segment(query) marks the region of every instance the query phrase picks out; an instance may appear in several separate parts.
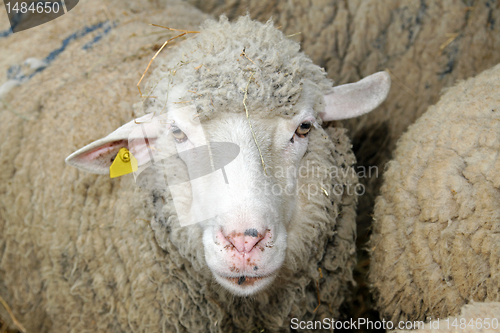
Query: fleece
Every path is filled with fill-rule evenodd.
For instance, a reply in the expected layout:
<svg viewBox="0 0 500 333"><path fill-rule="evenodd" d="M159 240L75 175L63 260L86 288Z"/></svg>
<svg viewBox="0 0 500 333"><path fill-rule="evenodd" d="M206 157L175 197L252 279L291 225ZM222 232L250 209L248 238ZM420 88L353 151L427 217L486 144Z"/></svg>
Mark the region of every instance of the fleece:
<svg viewBox="0 0 500 333"><path fill-rule="evenodd" d="M472 301L499 301L500 272L498 263L500 259L500 195L499 191L500 181L500 64L475 77L459 83L446 91L437 104L429 109L401 138L394 153L394 158L388 165L380 195L376 201L373 223L373 232L369 246L371 261L369 279L377 300L377 305L383 317L390 320L425 320L457 315L462 306Z"/></svg>

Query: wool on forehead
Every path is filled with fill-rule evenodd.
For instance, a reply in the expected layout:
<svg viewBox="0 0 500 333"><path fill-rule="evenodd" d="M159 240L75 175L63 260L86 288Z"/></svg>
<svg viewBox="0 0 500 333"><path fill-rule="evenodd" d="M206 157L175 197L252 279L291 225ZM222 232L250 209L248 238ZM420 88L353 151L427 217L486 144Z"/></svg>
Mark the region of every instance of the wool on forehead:
<svg viewBox="0 0 500 333"><path fill-rule="evenodd" d="M165 56L158 61L159 66L155 71L150 81L150 90L154 87L153 94L158 98L148 100L147 106L148 112L165 112L165 105L195 105L201 119L208 119L221 112L245 112L243 100L247 91L246 104L250 113L261 117L292 116L300 111L299 102L307 99L310 106L318 113L324 108L322 95L332 89L332 81L326 78L326 73L322 68L314 64L304 53L300 52L300 44L288 38L269 21L265 24L251 20L248 15L230 23L224 15L217 21L209 20L202 25L199 33L167 50Z"/></svg>

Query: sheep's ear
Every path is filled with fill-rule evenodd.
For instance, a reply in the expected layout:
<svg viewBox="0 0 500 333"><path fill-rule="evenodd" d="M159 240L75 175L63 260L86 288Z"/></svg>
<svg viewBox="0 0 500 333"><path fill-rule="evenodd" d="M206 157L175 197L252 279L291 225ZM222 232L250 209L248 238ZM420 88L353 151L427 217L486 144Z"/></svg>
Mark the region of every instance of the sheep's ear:
<svg viewBox="0 0 500 333"><path fill-rule="evenodd" d="M371 111L380 105L386 98L390 89L391 81L389 74L383 71L369 76L357 82L334 87L333 92L324 96L326 104L325 111L319 114L324 121L338 120L352 118L360 116Z"/></svg>
<svg viewBox="0 0 500 333"><path fill-rule="evenodd" d="M166 128L166 123L162 121L162 117L154 116L151 113L128 123L120 127L109 135L90 144L80 149L68 156L65 160L67 164L88 172L99 174L109 174L109 169L120 149L124 147L128 149L138 161L139 166L143 165L150 160L151 147L155 142L161 131Z"/></svg>

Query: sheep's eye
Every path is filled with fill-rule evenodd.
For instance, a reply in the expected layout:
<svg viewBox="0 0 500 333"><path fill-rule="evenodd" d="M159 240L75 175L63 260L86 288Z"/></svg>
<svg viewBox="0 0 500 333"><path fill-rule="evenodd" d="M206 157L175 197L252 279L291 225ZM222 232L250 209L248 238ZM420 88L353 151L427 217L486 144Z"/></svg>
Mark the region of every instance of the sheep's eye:
<svg viewBox="0 0 500 333"><path fill-rule="evenodd" d="M308 121L305 121L298 126L295 132L299 137L304 137L308 134L312 127L312 122Z"/></svg>
<svg viewBox="0 0 500 333"><path fill-rule="evenodd" d="M173 128L172 131L172 133L175 139L178 143L181 143L187 140L187 135L178 128Z"/></svg>

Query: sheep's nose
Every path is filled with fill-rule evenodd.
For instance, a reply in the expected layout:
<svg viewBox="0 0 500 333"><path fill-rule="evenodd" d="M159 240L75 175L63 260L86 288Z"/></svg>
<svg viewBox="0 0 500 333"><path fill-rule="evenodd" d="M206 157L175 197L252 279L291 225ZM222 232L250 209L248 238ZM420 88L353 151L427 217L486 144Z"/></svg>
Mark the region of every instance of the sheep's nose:
<svg viewBox="0 0 500 333"><path fill-rule="evenodd" d="M236 232L234 231L228 234L223 233L224 237L231 243L238 252L243 253L249 253L265 236L266 231L264 230L260 232L254 228L250 228L252 229L247 229L242 232Z"/></svg>

